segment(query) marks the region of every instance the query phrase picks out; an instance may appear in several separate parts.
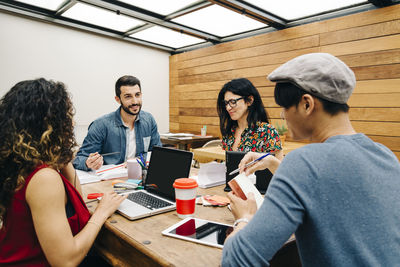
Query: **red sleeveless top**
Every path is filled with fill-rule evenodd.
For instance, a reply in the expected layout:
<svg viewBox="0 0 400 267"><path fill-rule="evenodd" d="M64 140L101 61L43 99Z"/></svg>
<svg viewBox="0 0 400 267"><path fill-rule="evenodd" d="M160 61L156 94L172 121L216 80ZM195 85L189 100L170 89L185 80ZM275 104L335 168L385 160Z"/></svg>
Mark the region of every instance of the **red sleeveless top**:
<svg viewBox="0 0 400 267"><path fill-rule="evenodd" d="M41 165L34 170L26 179L25 184L22 188L15 193L12 199L11 205L7 210L3 226L0 230L0 266L8 265L17 266L49 266L36 235L30 209L26 201L25 195L27 186L34 174L41 169L49 166ZM71 183L64 177L60 174L61 179L63 181L68 200L73 208L75 212L68 220L70 226L73 234L76 235L86 224L90 217L89 212L82 198L79 193Z"/></svg>

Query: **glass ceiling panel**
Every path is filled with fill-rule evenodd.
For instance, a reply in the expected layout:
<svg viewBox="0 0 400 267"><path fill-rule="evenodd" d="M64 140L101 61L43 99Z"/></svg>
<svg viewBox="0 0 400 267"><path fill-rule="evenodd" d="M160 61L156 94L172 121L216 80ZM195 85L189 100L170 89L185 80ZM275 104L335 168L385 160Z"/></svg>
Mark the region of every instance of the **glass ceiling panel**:
<svg viewBox="0 0 400 267"><path fill-rule="evenodd" d="M154 26L145 30L129 35L135 38L140 39L167 46L175 48L179 48L185 46L200 43L205 41L199 38L194 37L184 34L171 30L158 26Z"/></svg>
<svg viewBox="0 0 400 267"><path fill-rule="evenodd" d="M230 10L224 8L217 5L213 5L188 14L174 19L172 21L201 30L205 32L210 33L222 37L260 28L268 26L267 25Z"/></svg>
<svg viewBox="0 0 400 267"><path fill-rule="evenodd" d="M292 20L300 18L335 9L340 8L359 3L368 2L364 0L300 0L282 0L276 1L254 0L246 0L246 2L250 3L263 9L284 19L288 20Z"/></svg>
<svg viewBox="0 0 400 267"><path fill-rule="evenodd" d="M63 0L18 0L18 2L21 2L26 3L31 5L40 7L54 11L58 9L60 5L65 1Z"/></svg>
<svg viewBox="0 0 400 267"><path fill-rule="evenodd" d="M198 1L190 0L121 0L119 1L123 2L142 8L165 16L170 14L191 4Z"/></svg>
<svg viewBox="0 0 400 267"><path fill-rule="evenodd" d="M143 22L124 15L118 15L114 12L109 11L105 9L98 8L90 5L80 3L76 3L75 5L62 14L62 16L85 22L111 29L124 32L138 25L144 24Z"/></svg>

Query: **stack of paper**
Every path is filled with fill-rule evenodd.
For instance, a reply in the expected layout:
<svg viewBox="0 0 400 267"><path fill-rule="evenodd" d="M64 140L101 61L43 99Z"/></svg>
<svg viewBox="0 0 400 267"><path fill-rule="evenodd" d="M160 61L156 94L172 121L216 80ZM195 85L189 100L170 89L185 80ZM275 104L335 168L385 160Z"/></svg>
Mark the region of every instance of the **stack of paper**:
<svg viewBox="0 0 400 267"><path fill-rule="evenodd" d="M197 180L199 187L203 188L207 188L220 185L225 183L226 179L226 167L225 163L210 162L210 163L201 164L197 179Z"/></svg>
<svg viewBox="0 0 400 267"><path fill-rule="evenodd" d="M160 136L169 138L170 137L190 137L194 136L194 134L188 133L163 133L165 134L160 134Z"/></svg>
<svg viewBox="0 0 400 267"><path fill-rule="evenodd" d="M128 176L127 172L127 168L125 168L125 164L123 162L122 164L116 165L104 165L99 169L96 171L96 175L100 177L102 181L103 180L106 180L116 178L121 178L126 177Z"/></svg>
<svg viewBox="0 0 400 267"><path fill-rule="evenodd" d="M103 180L106 180L116 178L123 178L128 176L127 173L127 168L124 167L124 164L120 164L118 165L103 165L101 168L96 171L92 171L86 172L87 171L75 170L77 171L77 175L79 179L81 184L84 184L96 182Z"/></svg>
<svg viewBox="0 0 400 267"><path fill-rule="evenodd" d="M188 133L167 133L165 134L160 134L160 136L171 139L185 140L186 139L193 139L191 138L195 135L194 134Z"/></svg>

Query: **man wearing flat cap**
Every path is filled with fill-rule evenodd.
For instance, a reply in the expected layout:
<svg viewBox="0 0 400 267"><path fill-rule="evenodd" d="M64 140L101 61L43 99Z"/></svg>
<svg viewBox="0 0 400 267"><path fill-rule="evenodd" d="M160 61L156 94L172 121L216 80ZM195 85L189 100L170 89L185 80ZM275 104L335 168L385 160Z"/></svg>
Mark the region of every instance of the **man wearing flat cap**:
<svg viewBox="0 0 400 267"><path fill-rule="evenodd" d="M276 83L275 92L275 101L282 109L282 117L287 120L288 129L295 140L309 139L312 143L289 153L281 162L272 156L268 156L245 170L244 165L260 156L258 153L248 153L239 165L243 173L249 174L257 170L268 168L274 172L262 205L258 211L253 196L245 201L230 193L232 211L236 220L236 228L224 244L222 266L268 266L271 259L294 232L302 266L398 266L400 258L400 165L395 155L387 147L373 141L362 133L356 133L350 122L347 102L355 86L356 81L353 71L338 58L326 53L314 53L300 56L289 61L278 68L269 75L268 79Z"/></svg>

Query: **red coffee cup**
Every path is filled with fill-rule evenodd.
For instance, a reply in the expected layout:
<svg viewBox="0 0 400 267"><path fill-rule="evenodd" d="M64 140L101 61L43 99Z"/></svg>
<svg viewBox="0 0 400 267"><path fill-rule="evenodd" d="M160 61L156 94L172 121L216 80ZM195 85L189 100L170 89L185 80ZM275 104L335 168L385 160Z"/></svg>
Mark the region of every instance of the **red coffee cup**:
<svg viewBox="0 0 400 267"><path fill-rule="evenodd" d="M198 186L196 180L189 178L180 178L175 180L173 187L175 188L176 208L177 213L180 218L192 217L195 211L196 189Z"/></svg>

